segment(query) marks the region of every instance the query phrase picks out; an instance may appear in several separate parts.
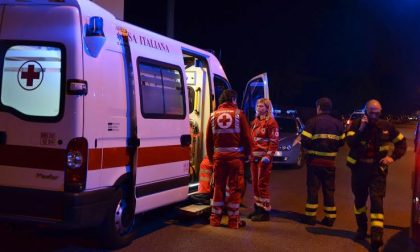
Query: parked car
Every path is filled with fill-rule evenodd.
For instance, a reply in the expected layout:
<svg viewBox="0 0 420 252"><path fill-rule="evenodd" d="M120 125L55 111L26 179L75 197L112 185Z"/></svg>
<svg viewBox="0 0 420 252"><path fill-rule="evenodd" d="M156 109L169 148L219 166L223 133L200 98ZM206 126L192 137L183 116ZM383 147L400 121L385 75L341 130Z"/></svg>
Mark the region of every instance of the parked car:
<svg viewBox="0 0 420 252"><path fill-rule="evenodd" d="M279 145L278 149L274 155L273 164L282 164L293 165L297 167L303 167L303 154L300 140L302 139L300 135L303 130L304 126L299 117L298 117L293 113L275 113L275 118L279 126L279 132L280 138Z"/></svg>
<svg viewBox="0 0 420 252"><path fill-rule="evenodd" d="M345 126L345 131L348 131L350 128L353 121L357 119L362 118L365 113L363 110L357 110L353 112L347 120L344 126Z"/></svg>
<svg viewBox="0 0 420 252"><path fill-rule="evenodd" d="M415 159L413 177L412 190L413 188L412 202L411 225L411 230L410 235L412 239L416 244L418 246L420 246L420 117L417 124L417 128L415 132L415 137L414 141L415 149L414 147L415 155Z"/></svg>

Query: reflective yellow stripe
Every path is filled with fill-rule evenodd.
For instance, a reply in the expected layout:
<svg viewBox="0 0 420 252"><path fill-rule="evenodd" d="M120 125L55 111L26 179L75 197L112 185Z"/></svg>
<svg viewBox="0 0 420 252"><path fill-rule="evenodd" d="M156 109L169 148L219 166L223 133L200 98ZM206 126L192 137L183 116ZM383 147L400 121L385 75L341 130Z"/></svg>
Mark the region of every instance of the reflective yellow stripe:
<svg viewBox="0 0 420 252"><path fill-rule="evenodd" d="M305 215L308 216L316 216L316 212L309 212L305 211Z"/></svg>
<svg viewBox="0 0 420 252"><path fill-rule="evenodd" d="M346 136L344 132L340 137L340 141L341 140L345 139Z"/></svg>
<svg viewBox="0 0 420 252"><path fill-rule="evenodd" d="M356 160L349 156L347 156L347 161L352 164L356 164L357 161Z"/></svg>
<svg viewBox="0 0 420 252"><path fill-rule="evenodd" d="M383 228L384 227L384 223L381 221L372 221L371 224L372 227L379 227Z"/></svg>
<svg viewBox="0 0 420 252"><path fill-rule="evenodd" d="M380 146L379 151L381 152L382 151L386 151L390 150L390 146L388 145L382 145L384 146Z"/></svg>
<svg viewBox="0 0 420 252"><path fill-rule="evenodd" d="M318 155L319 156L324 156L333 157L337 156L337 152L322 152L310 150L309 149L308 154Z"/></svg>
<svg viewBox="0 0 420 252"><path fill-rule="evenodd" d="M404 139L404 137L402 133L398 133L400 134L395 138L394 138L392 142L395 143Z"/></svg>
<svg viewBox="0 0 420 252"><path fill-rule="evenodd" d="M339 136L332 134L317 134L313 135L312 139L325 139L340 140L340 136Z"/></svg>
<svg viewBox="0 0 420 252"><path fill-rule="evenodd" d="M335 206L333 207L328 207L324 206L324 210L327 211L336 211L336 207Z"/></svg>
<svg viewBox="0 0 420 252"><path fill-rule="evenodd" d="M305 207L311 209L317 209L318 208L318 204L306 204Z"/></svg>
<svg viewBox="0 0 420 252"><path fill-rule="evenodd" d="M384 220L384 215L380 213L371 213L370 217L372 218L370 219Z"/></svg>
<svg viewBox="0 0 420 252"><path fill-rule="evenodd" d="M336 218L336 214L331 214L325 213L325 216L329 218Z"/></svg>
<svg viewBox="0 0 420 252"><path fill-rule="evenodd" d="M347 133L347 137L355 135L355 131L348 131Z"/></svg>
<svg viewBox="0 0 420 252"><path fill-rule="evenodd" d="M302 135L303 135L311 139L312 139L313 135L310 133L304 130L302 133Z"/></svg>
<svg viewBox="0 0 420 252"><path fill-rule="evenodd" d="M365 205L364 207L358 209L357 210L355 206L354 208L354 212L355 214L359 214L366 213L367 212L367 208Z"/></svg>

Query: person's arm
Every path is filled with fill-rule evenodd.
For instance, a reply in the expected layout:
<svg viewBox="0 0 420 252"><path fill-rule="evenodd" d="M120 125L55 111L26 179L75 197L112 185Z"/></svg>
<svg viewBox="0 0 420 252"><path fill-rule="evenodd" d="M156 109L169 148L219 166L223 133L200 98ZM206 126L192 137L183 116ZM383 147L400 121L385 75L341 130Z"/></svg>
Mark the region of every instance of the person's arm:
<svg viewBox="0 0 420 252"><path fill-rule="evenodd" d="M208 157L211 163L212 162L213 162L214 149L214 145L212 127L212 120L213 114L211 114L207 124L206 141L206 148Z"/></svg>
<svg viewBox="0 0 420 252"><path fill-rule="evenodd" d="M252 141L249 124L248 123L246 117L242 111L240 111L240 118L241 136L241 145L244 149L244 153L246 157L246 158L250 155L252 148L253 141Z"/></svg>
<svg viewBox="0 0 420 252"><path fill-rule="evenodd" d="M269 125L267 134L269 139L269 143L267 155L270 159L271 160L278 148L279 142L279 127L277 123L274 119L272 119Z"/></svg>
<svg viewBox="0 0 420 252"><path fill-rule="evenodd" d="M403 135L403 134L398 131L394 126L392 126L390 132L390 136L395 147L393 152L391 156L393 159L394 160L400 159L405 153L407 148L406 139Z"/></svg>
<svg viewBox="0 0 420 252"><path fill-rule="evenodd" d="M354 148L356 146L362 146L361 142L362 136L364 133L364 127L362 128L360 127L361 123L361 120L356 120L351 126L349 130L346 135L346 141L347 143L350 148Z"/></svg>
<svg viewBox="0 0 420 252"><path fill-rule="evenodd" d="M342 147L344 145L345 141L345 136L346 136L344 132L344 126L340 123L342 122L337 122L339 123L338 128L338 134L339 138L338 147Z"/></svg>
<svg viewBox="0 0 420 252"><path fill-rule="evenodd" d="M301 143L303 148L309 150L307 149L311 149L312 140L314 131L314 120L312 119L310 119L305 126L304 129L301 134Z"/></svg>

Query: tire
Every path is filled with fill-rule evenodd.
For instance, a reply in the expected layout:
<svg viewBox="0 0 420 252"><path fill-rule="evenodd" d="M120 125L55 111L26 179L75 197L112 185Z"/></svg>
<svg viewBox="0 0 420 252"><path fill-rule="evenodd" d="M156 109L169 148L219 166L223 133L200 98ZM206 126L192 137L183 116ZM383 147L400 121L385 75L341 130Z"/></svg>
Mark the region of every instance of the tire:
<svg viewBox="0 0 420 252"><path fill-rule="evenodd" d="M134 234L133 232L135 216L134 215L134 211L130 211L129 207L127 203L125 192L123 188L118 188L115 195L114 202L112 206L109 210L104 222L100 230L102 241L106 248L115 249L119 248L124 247L130 244L134 238Z"/></svg>

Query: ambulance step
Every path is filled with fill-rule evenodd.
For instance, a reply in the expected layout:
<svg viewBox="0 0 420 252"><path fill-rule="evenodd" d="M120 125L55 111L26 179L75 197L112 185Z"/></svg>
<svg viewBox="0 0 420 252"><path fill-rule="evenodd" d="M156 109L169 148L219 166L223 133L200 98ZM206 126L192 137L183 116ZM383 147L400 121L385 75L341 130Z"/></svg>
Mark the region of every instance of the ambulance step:
<svg viewBox="0 0 420 252"><path fill-rule="evenodd" d="M193 204L189 205L178 209L183 213L189 215L199 215L203 214L207 212L210 212L211 208L211 206L209 205L204 205Z"/></svg>

